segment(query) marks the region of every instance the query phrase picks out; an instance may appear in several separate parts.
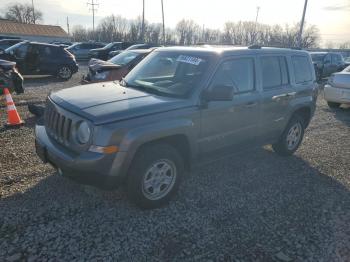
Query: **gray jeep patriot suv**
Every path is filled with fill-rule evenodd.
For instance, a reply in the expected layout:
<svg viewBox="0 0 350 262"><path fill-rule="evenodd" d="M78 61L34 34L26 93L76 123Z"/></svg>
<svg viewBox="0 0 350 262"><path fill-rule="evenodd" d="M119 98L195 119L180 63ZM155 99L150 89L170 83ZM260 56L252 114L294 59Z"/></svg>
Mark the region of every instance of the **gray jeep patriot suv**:
<svg viewBox="0 0 350 262"><path fill-rule="evenodd" d="M240 152L244 148L260 145L271 144L275 152L282 155L291 155L296 151L302 140L305 129L314 113L317 90L315 74L310 56L307 52L287 49L263 48L254 46L242 48L206 47L178 47L157 49L139 64L121 82L109 82L73 87L49 95L42 124L36 126L36 150L41 159L57 168L58 173L84 183L97 185L107 188L113 188L125 184L129 197L142 208L155 208L167 203L177 190L185 172L194 164L225 154Z"/></svg>

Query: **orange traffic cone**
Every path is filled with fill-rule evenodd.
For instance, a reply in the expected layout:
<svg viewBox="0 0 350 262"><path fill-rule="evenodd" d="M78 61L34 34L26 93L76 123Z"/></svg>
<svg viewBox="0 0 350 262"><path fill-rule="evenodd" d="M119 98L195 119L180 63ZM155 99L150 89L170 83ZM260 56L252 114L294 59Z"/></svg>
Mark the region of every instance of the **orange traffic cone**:
<svg viewBox="0 0 350 262"><path fill-rule="evenodd" d="M19 126L25 123L22 121L18 113L14 103L12 99L12 97L8 89L9 88L4 88L4 93L6 101L7 108L8 120L6 126L9 127Z"/></svg>

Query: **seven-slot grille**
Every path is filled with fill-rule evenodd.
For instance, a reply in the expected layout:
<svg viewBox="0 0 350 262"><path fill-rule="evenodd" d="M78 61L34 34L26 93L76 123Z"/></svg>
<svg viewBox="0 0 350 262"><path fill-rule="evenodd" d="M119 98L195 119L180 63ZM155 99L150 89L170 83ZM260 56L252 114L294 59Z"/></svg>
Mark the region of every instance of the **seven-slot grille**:
<svg viewBox="0 0 350 262"><path fill-rule="evenodd" d="M68 145L70 140L71 135L72 121L71 119L57 112L57 111L53 105L48 100L47 106L45 112L45 126L48 133L48 134L58 142L62 144Z"/></svg>

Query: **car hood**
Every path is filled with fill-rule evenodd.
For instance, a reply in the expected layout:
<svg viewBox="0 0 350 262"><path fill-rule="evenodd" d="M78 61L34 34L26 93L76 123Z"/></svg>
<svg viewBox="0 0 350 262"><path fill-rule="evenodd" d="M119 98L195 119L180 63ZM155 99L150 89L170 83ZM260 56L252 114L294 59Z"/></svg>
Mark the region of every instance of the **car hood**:
<svg viewBox="0 0 350 262"><path fill-rule="evenodd" d="M2 68L6 70L12 69L16 66L16 62L9 61L0 59L0 68Z"/></svg>
<svg viewBox="0 0 350 262"><path fill-rule="evenodd" d="M98 59L91 59L88 65L91 70L96 71L100 71L102 69L117 69L121 68L121 66L107 61L105 61Z"/></svg>
<svg viewBox="0 0 350 262"><path fill-rule="evenodd" d="M65 109L88 119L97 125L139 117L169 111L176 110L181 108L190 107L190 100L181 99L158 96L134 89L121 86L115 82L106 82L80 86L66 89L51 94L50 98L55 103Z"/></svg>

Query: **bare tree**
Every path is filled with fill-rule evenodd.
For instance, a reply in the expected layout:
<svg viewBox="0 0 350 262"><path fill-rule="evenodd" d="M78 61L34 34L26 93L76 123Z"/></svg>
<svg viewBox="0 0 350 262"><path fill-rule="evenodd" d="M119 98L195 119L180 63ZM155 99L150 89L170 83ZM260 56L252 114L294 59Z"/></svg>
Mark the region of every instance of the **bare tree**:
<svg viewBox="0 0 350 262"><path fill-rule="evenodd" d="M88 39L87 35L87 31L84 27L80 25L77 25L73 27L71 33L72 31L72 36L74 41L78 42L83 41L87 41Z"/></svg>
<svg viewBox="0 0 350 262"><path fill-rule="evenodd" d="M350 49L350 42L345 42L340 44L339 45L339 49Z"/></svg>
<svg viewBox="0 0 350 262"><path fill-rule="evenodd" d="M182 45L190 45L199 42L200 38L200 26L197 24L192 20L186 20L184 19L177 23L176 30L179 40L179 44Z"/></svg>
<svg viewBox="0 0 350 262"><path fill-rule="evenodd" d="M16 3L17 4L9 5L5 10L5 18L9 20L15 21L21 23L29 24L33 24L39 21L43 21L43 15L41 11L37 9L35 9L34 14L33 16L33 8L32 6L28 4L24 4Z"/></svg>
<svg viewBox="0 0 350 262"><path fill-rule="evenodd" d="M264 46L285 47L294 47L298 46L298 33L299 25L269 25L246 21L230 22L226 22L223 31L215 29L203 29L193 21L184 19L179 21L175 29L167 28L165 38L167 44L191 45L201 42L212 44L223 44L244 45L259 44ZM161 33L162 31L160 23L150 23L145 20L144 35L142 38L142 21L141 17L131 20L126 19L120 16L116 16L112 15L103 19L98 26L95 31L87 30L80 26L73 29L72 32L73 36L76 41L89 40L98 40L106 42L115 41L139 42L143 40L146 42L156 44L163 43ZM305 27L302 37L302 48L313 48L318 46L319 40L319 32L317 26L311 25Z"/></svg>

